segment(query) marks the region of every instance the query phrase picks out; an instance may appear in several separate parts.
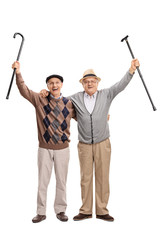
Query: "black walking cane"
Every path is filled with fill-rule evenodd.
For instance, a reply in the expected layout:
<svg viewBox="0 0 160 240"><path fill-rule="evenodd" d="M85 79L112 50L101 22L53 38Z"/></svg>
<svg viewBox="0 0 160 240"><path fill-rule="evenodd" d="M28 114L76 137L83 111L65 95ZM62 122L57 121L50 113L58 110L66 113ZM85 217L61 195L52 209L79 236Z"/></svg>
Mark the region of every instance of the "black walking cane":
<svg viewBox="0 0 160 240"><path fill-rule="evenodd" d="M20 47L16 61L19 61L20 56L24 41L24 38L22 34L20 33L15 33L13 37L14 38L17 36L15 35L19 35L23 38L22 39ZM8 92L6 98L7 99L9 99L9 96L11 89L14 77L16 69L17 68L14 68L12 76L9 87Z"/></svg>
<svg viewBox="0 0 160 240"><path fill-rule="evenodd" d="M156 107L154 105L148 90L144 81L143 77L139 68L138 66L137 69L137 70L141 79L145 89L148 95L150 101L152 105L154 111L156 111ZM125 40L129 49L130 52L133 59L135 59L134 55L129 44L128 39L128 35L122 39L121 42L123 42Z"/></svg>

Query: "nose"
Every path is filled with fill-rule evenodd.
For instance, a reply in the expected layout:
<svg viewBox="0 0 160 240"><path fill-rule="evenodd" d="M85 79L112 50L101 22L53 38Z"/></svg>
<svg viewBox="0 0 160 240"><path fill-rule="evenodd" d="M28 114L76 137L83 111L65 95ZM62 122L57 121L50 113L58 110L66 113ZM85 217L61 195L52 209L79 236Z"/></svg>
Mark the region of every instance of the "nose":
<svg viewBox="0 0 160 240"><path fill-rule="evenodd" d="M53 84L52 82L53 85L52 86L54 87L58 85L55 81Z"/></svg>

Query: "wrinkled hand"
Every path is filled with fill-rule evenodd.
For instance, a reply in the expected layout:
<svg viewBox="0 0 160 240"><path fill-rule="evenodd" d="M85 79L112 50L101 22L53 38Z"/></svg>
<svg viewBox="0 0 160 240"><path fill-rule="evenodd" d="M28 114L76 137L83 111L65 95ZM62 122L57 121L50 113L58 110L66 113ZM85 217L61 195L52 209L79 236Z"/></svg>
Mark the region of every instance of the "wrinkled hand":
<svg viewBox="0 0 160 240"><path fill-rule="evenodd" d="M40 96L44 98L48 96L49 94L49 93L46 89L42 89L39 94Z"/></svg>
<svg viewBox="0 0 160 240"><path fill-rule="evenodd" d="M132 75L135 71L136 69L137 66L138 68L140 65L139 61L137 60L139 59L133 59L131 63L131 66L129 70Z"/></svg>
<svg viewBox="0 0 160 240"><path fill-rule="evenodd" d="M20 73L20 63L17 61L15 61L12 65L13 70L15 67L16 69L16 74Z"/></svg>

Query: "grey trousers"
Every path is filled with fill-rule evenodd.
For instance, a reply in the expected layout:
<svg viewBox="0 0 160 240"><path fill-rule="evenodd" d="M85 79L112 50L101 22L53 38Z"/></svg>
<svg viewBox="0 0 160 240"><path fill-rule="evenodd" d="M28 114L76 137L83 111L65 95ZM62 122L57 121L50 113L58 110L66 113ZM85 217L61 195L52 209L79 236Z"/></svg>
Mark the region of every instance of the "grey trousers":
<svg viewBox="0 0 160 240"><path fill-rule="evenodd" d="M37 214L42 215L46 215L46 210L47 192L48 184L49 184L52 171L52 168L54 164L54 166L56 181L56 192L54 204L54 209L56 214L60 212L65 212L66 210L67 205L66 198L66 185L68 169L69 157L70 153L69 148L68 146L67 148L59 150L53 150L49 149L41 148L38 149L38 184L37 205Z"/></svg>

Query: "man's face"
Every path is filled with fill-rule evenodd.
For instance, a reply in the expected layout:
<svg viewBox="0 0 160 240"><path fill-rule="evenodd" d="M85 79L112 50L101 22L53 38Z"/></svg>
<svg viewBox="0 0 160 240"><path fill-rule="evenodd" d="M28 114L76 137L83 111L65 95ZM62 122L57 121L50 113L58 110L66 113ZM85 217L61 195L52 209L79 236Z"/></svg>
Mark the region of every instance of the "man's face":
<svg viewBox="0 0 160 240"><path fill-rule="evenodd" d="M61 79L56 78L52 78L48 80L47 85L48 88L51 94L56 98L58 98L60 96L62 85L63 87L63 83L59 80Z"/></svg>
<svg viewBox="0 0 160 240"><path fill-rule="evenodd" d="M92 77L87 77L87 78L83 80L82 84L84 89L87 94L91 96L92 95L97 91L98 85L98 80L96 78Z"/></svg>

